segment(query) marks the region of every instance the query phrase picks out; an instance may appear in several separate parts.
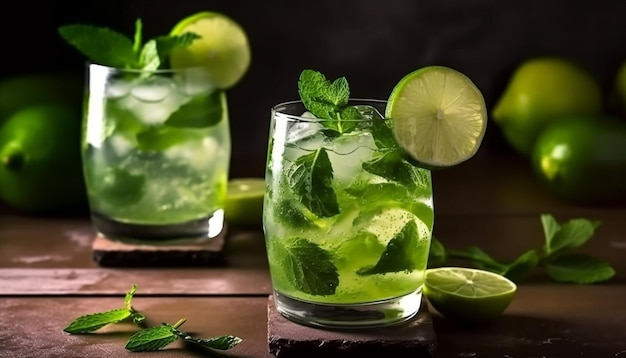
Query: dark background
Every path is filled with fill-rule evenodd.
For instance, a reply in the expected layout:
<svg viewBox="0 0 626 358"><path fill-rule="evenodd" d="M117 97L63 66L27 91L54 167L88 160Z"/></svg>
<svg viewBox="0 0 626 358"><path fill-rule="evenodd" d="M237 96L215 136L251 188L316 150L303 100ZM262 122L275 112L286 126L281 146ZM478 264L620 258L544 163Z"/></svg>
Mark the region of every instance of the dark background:
<svg viewBox="0 0 626 358"><path fill-rule="evenodd" d="M532 0L321 0L308 2L288 0L246 1L159 0L59 1L23 0L4 3L0 21L3 37L1 78L22 73L67 70L83 74L84 58L58 36L56 27L71 23L85 23L110 27L132 37L135 18L142 17L145 38L165 34L181 19L198 11L217 11L229 15L242 25L248 34L252 49L252 65L241 82L229 91L231 126L233 141L232 176L263 176L270 107L280 102L297 98L297 76L303 68L312 68L324 73L331 79L345 75L350 82L353 96L386 99L394 86L403 76L422 66L436 64L450 66L468 75L482 91L489 108L493 107L511 72L520 62L534 56L555 55L569 57L584 66L598 79L605 92L609 91L618 66L626 57L626 1L616 0L579 1L575 0ZM490 122L480 155L511 150L503 140L496 125Z"/></svg>

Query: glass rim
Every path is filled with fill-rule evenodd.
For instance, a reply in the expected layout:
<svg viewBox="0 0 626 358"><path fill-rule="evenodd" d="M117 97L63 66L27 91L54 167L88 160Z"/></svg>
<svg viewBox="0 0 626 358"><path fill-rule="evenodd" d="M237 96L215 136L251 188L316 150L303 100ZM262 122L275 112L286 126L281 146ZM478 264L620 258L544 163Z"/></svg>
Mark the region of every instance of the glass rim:
<svg viewBox="0 0 626 358"><path fill-rule="evenodd" d="M170 68L165 68L152 70L125 68L110 66L90 61L85 61L85 66L89 69L93 67L103 69L114 72L122 73L139 74L147 73L154 74L170 74L196 70L207 71L203 66L195 66L172 69Z"/></svg>
<svg viewBox="0 0 626 358"><path fill-rule="evenodd" d="M284 118L285 119L294 121L315 123L329 121L335 121L335 119L319 118L304 117L301 115L297 115L291 114L284 112L285 107L292 105L300 104L304 107L302 100L292 100L279 103L275 105L270 109L274 117ZM386 105L388 101L386 100L366 98L358 98L349 98L347 103L354 102L358 102L364 104L371 103L381 105ZM341 121L350 122L352 121L357 122L372 121L372 119L350 119L346 120ZM384 112L383 115L384 118Z"/></svg>

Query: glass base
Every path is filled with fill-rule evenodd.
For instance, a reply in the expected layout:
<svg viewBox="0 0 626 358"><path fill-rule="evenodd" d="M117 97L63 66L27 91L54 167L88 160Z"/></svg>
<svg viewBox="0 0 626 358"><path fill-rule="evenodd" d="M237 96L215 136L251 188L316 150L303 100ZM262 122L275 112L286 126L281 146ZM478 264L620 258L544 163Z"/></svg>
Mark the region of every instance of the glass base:
<svg viewBox="0 0 626 358"><path fill-rule="evenodd" d="M214 238L220 235L224 229L224 215L223 210L218 210L208 217L204 218L176 224L156 225L137 224L122 222L113 219L101 214L92 212L91 216L92 222L98 233L109 239L134 244L165 244L189 242L197 242Z"/></svg>
<svg viewBox="0 0 626 358"><path fill-rule="evenodd" d="M276 310L288 319L301 324L309 326L336 329L353 329L372 328L393 325L407 321L417 314L420 308L422 297L421 287L418 291L402 296L387 300L364 304L343 304L331 305L299 301L274 291Z"/></svg>

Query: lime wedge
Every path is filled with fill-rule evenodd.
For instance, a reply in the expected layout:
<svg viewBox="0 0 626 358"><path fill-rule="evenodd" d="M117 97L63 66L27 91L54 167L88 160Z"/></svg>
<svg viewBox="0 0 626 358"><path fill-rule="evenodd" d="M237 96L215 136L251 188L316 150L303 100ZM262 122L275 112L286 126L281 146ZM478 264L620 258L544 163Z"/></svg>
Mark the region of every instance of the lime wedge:
<svg viewBox="0 0 626 358"><path fill-rule="evenodd" d="M467 76L453 69L442 66L426 66L407 75L395 86L389 98L386 110L386 117L391 118L394 136L402 149L414 160L418 163L432 168L447 167L459 164L471 158L479 148L486 130L487 118L486 106L481 92Z"/></svg>
<svg viewBox="0 0 626 358"><path fill-rule="evenodd" d="M513 282L503 276L487 271L469 268L451 267L427 269L425 278L424 293L431 305L444 316L460 321L472 322L487 321L500 316L510 304L516 293L517 287Z"/></svg>
<svg viewBox="0 0 626 358"><path fill-rule="evenodd" d="M263 200L265 189L265 183L263 178L237 178L229 180L224 210L226 221L231 225L238 227L260 227L262 220Z"/></svg>
<svg viewBox="0 0 626 358"><path fill-rule="evenodd" d="M251 51L246 33L238 23L223 14L205 11L191 15L178 22L172 30L170 35L179 35L186 32L193 32L202 37L195 40L187 47L174 49L170 55L170 64L172 68L180 68L201 66L206 69L218 88L226 89L238 82L248 69L251 59Z"/></svg>

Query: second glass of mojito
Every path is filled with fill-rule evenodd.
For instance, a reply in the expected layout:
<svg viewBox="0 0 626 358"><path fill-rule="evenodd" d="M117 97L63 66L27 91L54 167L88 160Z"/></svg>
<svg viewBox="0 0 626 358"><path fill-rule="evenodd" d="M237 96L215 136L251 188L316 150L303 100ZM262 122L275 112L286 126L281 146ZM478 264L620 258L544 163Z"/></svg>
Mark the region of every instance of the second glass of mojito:
<svg viewBox="0 0 626 358"><path fill-rule="evenodd" d="M223 205L226 193L231 147L226 97L223 91L216 90L207 73L201 68L147 71L122 69L93 64L88 64L82 144L83 165L93 223L99 233L109 238L126 241L158 241L184 239L200 240L215 237L222 232L224 225Z"/></svg>
<svg viewBox="0 0 626 358"><path fill-rule="evenodd" d="M422 299L422 289L429 251L434 216L430 171L413 165L406 160L393 137L388 120L384 120L386 101L352 99L347 105L359 112L356 120L317 120L300 101L279 104L272 108L266 175L266 192L264 206L264 226L270 271L277 310L289 319L307 325L336 328L354 328L382 326L406 321L418 312Z"/></svg>

